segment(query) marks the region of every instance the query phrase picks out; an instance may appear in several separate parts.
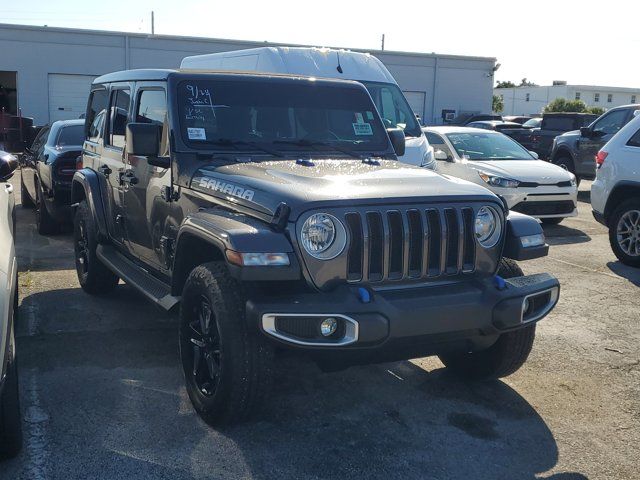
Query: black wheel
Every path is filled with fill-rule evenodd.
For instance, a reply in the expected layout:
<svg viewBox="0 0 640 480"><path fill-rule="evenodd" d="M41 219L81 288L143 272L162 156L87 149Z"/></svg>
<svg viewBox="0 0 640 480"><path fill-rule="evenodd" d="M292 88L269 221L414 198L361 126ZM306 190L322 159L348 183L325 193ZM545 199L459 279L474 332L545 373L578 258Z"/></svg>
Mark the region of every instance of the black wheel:
<svg viewBox="0 0 640 480"><path fill-rule="evenodd" d="M28 192L25 185L24 184L22 177L21 178L20 182L21 200L21 204L23 208L27 208L32 209L35 205Z"/></svg>
<svg viewBox="0 0 640 480"><path fill-rule="evenodd" d="M79 204L76 210L74 218L74 239L75 261L79 282L84 291L90 294L105 294L110 292L117 286L119 278L101 262L97 256L96 251L98 245L97 238L97 233L93 218L86 200L82 200Z"/></svg>
<svg viewBox="0 0 640 480"><path fill-rule="evenodd" d="M18 372L16 358L8 365L7 374L4 387L0 399L0 458L11 458L17 455L21 449L23 441L22 430L22 423L19 399L18 376Z"/></svg>
<svg viewBox="0 0 640 480"><path fill-rule="evenodd" d="M245 418L260 405L267 394L271 383L273 350L257 332L250 332L245 319L245 298L242 285L231 277L224 263L213 262L196 267L190 274L183 289L180 313L179 345L187 392L197 413L210 425L220 425L238 422Z"/></svg>
<svg viewBox="0 0 640 480"><path fill-rule="evenodd" d="M620 204L614 211L609 220L609 238L612 250L618 259L624 264L635 267L640 267L640 198L632 198Z"/></svg>
<svg viewBox="0 0 640 480"><path fill-rule="evenodd" d="M576 175L576 180L578 187L580 184L581 178L575 174L575 168L573 160L567 156L562 156L553 160L552 163L562 168L575 175Z"/></svg>
<svg viewBox="0 0 640 480"><path fill-rule="evenodd" d="M38 180L36 178L36 200L35 204L36 222L37 229L39 234L44 235L55 233L57 229L57 225L55 221L51 216L45 204L43 197L42 187L38 184Z"/></svg>
<svg viewBox="0 0 640 480"><path fill-rule="evenodd" d="M438 356L448 370L462 377L475 380L491 380L508 376L515 372L525 363L532 348L535 336L535 323L518 330L501 334L496 342L488 349L476 352L451 353ZM524 275L522 271L515 261L507 259L502 259L497 274L504 278L512 278Z"/></svg>
<svg viewBox="0 0 640 480"><path fill-rule="evenodd" d="M564 219L565 218L559 217L561 218L555 217L557 218L544 218L540 219L543 224L548 225L557 225L561 223Z"/></svg>

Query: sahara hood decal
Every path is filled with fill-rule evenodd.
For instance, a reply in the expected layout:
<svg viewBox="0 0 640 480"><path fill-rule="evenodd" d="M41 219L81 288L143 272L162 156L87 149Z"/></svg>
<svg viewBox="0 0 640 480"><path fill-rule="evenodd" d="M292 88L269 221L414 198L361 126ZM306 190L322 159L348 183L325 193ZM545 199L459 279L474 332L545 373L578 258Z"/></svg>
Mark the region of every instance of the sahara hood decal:
<svg viewBox="0 0 640 480"><path fill-rule="evenodd" d="M229 195L249 201L253 200L255 193L253 190L247 189L237 185L212 178L212 177L203 176L198 179L197 177L195 180L200 188L209 190L213 192L218 192L224 194Z"/></svg>

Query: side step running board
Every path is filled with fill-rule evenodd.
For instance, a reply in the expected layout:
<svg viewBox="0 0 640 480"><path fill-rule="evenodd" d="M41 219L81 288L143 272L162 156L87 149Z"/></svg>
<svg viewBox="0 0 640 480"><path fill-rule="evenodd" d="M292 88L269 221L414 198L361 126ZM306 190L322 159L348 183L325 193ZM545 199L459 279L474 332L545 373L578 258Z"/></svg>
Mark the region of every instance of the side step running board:
<svg viewBox="0 0 640 480"><path fill-rule="evenodd" d="M114 247L107 245L98 245L96 253L99 259L110 269L129 285L135 288L152 301L164 309L168 311L172 308L180 301L180 297L171 296L170 287L141 268L121 254Z"/></svg>

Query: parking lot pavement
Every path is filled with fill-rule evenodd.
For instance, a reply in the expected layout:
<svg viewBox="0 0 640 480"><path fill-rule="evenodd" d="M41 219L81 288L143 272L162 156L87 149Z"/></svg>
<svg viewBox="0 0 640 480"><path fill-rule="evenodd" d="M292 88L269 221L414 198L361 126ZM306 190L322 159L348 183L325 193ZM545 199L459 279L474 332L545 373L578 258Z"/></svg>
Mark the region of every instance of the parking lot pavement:
<svg viewBox="0 0 640 480"><path fill-rule="evenodd" d="M16 241L20 267L20 297L18 347L26 445L19 458L0 464L0 479L66 479L310 478L557 479L637 479L640 455L640 273L617 262L608 245L606 230L591 218L587 184L582 186L579 216L546 230L551 248L549 257L521 264L527 273L549 271L562 281L561 304L539 325L537 340L528 363L516 374L500 382L470 385L449 377L436 358L354 368L334 374L321 373L312 363L293 357L281 359L274 392L261 415L248 423L218 431L207 426L194 414L185 392L178 361L176 320L151 305L123 283L108 297L89 297L78 288L69 233L42 238L35 232L33 212L17 206L18 230Z"/></svg>

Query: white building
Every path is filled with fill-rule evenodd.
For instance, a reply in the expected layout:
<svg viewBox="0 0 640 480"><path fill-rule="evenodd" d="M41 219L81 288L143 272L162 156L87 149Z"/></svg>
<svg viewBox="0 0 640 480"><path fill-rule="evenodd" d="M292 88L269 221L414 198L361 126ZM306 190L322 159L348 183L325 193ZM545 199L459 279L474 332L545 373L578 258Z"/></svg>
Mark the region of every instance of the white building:
<svg viewBox="0 0 640 480"><path fill-rule="evenodd" d="M0 24L0 107L11 113L20 109L23 116L33 117L37 125L61 119L78 118L85 110L90 83L97 76L114 71L138 68L178 68L183 56L251 48L270 44L258 42L112 32ZM379 58L393 74L414 110L428 124L441 124L444 111L450 110L456 113L485 113L491 111L494 58L383 51L370 51Z"/></svg>
<svg viewBox="0 0 640 480"><path fill-rule="evenodd" d="M606 110L621 105L640 103L640 88L608 87L604 86L570 85L559 81L550 86L529 86L510 88L494 88L494 95L500 96L503 100L504 106L503 115L527 115L540 114L545 106L558 97L570 100L582 100L588 107L601 107Z"/></svg>

